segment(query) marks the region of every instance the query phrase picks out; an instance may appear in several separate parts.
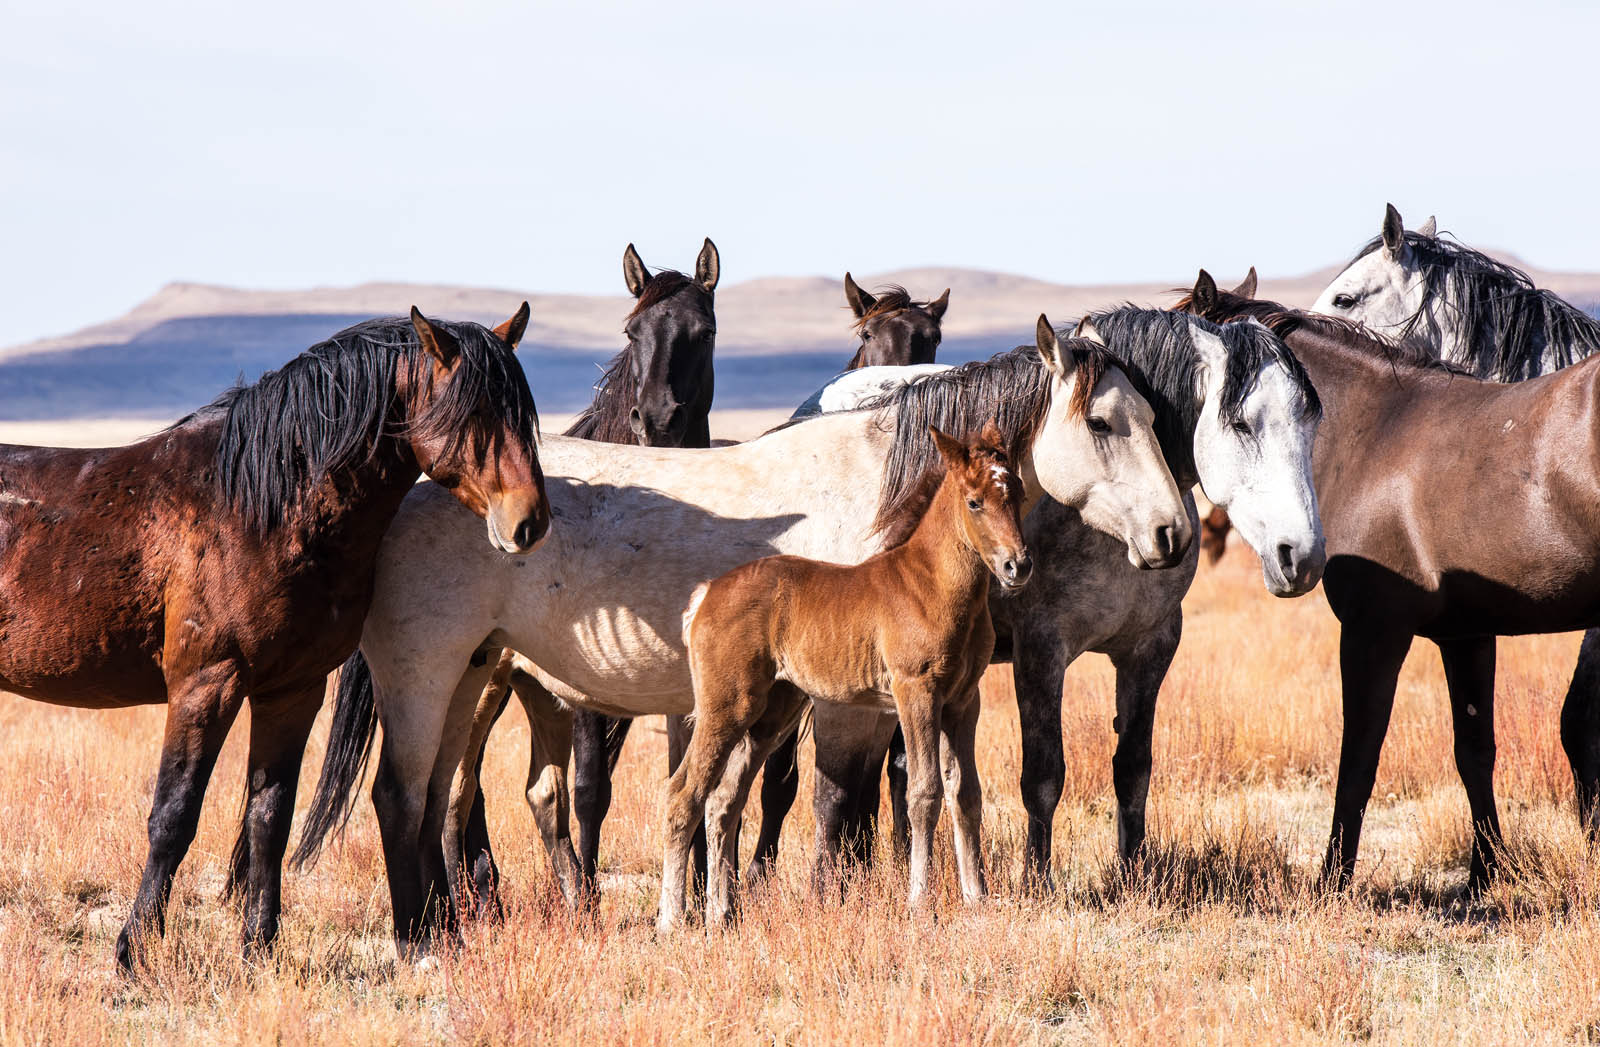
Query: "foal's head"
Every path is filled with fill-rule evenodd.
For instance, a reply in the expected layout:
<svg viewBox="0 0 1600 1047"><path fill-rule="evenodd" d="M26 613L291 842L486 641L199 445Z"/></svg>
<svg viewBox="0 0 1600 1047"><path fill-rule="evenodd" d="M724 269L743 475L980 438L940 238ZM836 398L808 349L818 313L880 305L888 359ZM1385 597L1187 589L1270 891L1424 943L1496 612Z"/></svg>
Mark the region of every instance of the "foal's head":
<svg viewBox="0 0 1600 1047"><path fill-rule="evenodd" d="M626 285L637 301L624 326L631 346L628 354L637 395L629 409L628 424L640 443L647 446L681 446L693 406L705 398L709 387L716 331L713 293L720 276L720 259L715 245L707 238L698 257L693 277L667 269L651 275L632 244L626 248L623 262Z"/></svg>
<svg viewBox="0 0 1600 1047"><path fill-rule="evenodd" d="M407 402L406 424L402 433L422 471L486 521L490 543L505 552L526 553L546 535L550 519L535 437L537 417L532 395L514 351L526 328L530 311L525 301L515 315L491 332L466 324L448 326L429 321L413 306L410 319L423 350L401 394Z"/></svg>
<svg viewBox="0 0 1600 1047"><path fill-rule="evenodd" d="M1021 529L1022 483L1013 469L1000 431L992 419L976 437L965 444L930 426L929 432L946 466L943 484L958 496L950 501L956 515L956 528L963 545L977 555L1005 590L1019 588L1030 579L1033 566Z"/></svg>
<svg viewBox="0 0 1600 1047"><path fill-rule="evenodd" d="M846 369L885 365L892 366L933 363L940 343L942 318L948 306L949 288L936 299L926 302L914 302L903 287L880 288L876 295L861 289L847 271L844 283L847 301L856 318L855 328L861 339L861 345Z"/></svg>

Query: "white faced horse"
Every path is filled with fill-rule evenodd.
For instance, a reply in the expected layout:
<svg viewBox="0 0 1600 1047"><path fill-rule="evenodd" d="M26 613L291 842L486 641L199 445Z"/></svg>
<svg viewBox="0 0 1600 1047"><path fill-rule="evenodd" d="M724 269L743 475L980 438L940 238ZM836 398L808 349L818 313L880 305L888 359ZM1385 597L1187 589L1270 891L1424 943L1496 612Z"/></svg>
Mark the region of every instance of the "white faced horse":
<svg viewBox="0 0 1600 1047"><path fill-rule="evenodd" d="M1316 586L1324 563L1324 546L1311 475L1311 454L1321 407L1303 368L1276 336L1255 322L1219 326L1186 314L1126 308L1086 316L1076 330L1107 345L1157 410L1156 428L1173 475L1187 488L1198 481L1209 498L1238 515L1242 533L1261 557L1265 587L1278 596L1300 595ZM1011 659L1021 721L1023 802L1028 814L1027 873L1040 882L1048 881L1053 816L1065 781L1060 720L1064 669L1084 650L1105 652L1117 670L1115 725L1120 738L1112 769L1118 802L1119 852L1130 861L1143 845L1155 700L1181 634L1181 602L1195 574L1194 555L1177 571L1133 572L1118 547L1088 526L1074 510L1046 498L1028 515L1024 532L1037 564L1032 583L1020 594L990 600L997 631L996 661ZM818 854L832 857L845 837L864 850L878 807L878 787L885 748L892 748L893 720L844 722L848 713L816 707ZM751 875L760 875L775 855L782 816L793 797L764 787L762 834ZM903 766L898 750L890 767L897 835L904 838ZM881 378L854 389L848 374L834 381L829 397L847 407L850 395L869 395ZM793 755L780 752L767 765L768 776ZM913 391L934 381L905 371Z"/></svg>
<svg viewBox="0 0 1600 1047"><path fill-rule="evenodd" d="M1018 448L1017 461L1030 503L1048 492L1118 543L1131 563L1165 567L1182 560L1193 530L1152 428L1152 410L1102 348L1084 340L1058 348L1052 335L1040 344L962 369L964 396L954 389L932 411L922 402L817 418L733 447L685 451L610 445L550 437L540 446L554 525L541 555L507 564L479 553L481 523L434 486L421 485L408 497L384 541L360 653L343 668L329 754L297 860L309 857L346 811L373 732L373 712L385 728L374 792L400 949L409 951L452 915L439 836L451 786L495 652L505 646L524 654L540 685L565 702L615 715L686 714L694 703L681 635L681 615L696 587L742 563L779 552L853 564L879 550L873 520L917 495L937 460L927 426L965 435L993 417ZM557 752L529 799L550 805L540 825L562 823L547 840L559 849L557 872L576 865L564 824L565 754Z"/></svg>
<svg viewBox="0 0 1600 1047"><path fill-rule="evenodd" d="M1548 290L1537 288L1525 273L1458 242L1438 238L1433 217L1416 231L1404 231L1399 213L1389 204L1379 236L1370 241L1320 295L1313 309L1362 323L1380 333L1409 337L1428 345L1440 357L1486 379L1518 381L1549 374L1600 351L1600 322ZM1573 771L1580 816L1592 839L1600 839L1600 629L1587 631L1562 710L1562 740ZM1492 753L1477 753L1473 758L1492 762ZM1480 640L1493 651L1493 637Z"/></svg>

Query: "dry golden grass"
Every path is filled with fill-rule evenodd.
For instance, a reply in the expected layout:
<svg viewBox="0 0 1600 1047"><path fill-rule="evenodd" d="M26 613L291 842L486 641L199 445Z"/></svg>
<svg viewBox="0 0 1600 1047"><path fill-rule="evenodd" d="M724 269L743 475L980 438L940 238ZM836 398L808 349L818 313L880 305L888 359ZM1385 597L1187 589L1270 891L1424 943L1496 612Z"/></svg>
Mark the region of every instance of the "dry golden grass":
<svg viewBox="0 0 1600 1047"><path fill-rule="evenodd" d="M586 924L563 913L520 795L527 728L509 717L487 756L490 814L508 886L505 925L470 928L464 948L424 970L394 962L386 895L371 808L362 803L348 839L309 874L287 876L284 936L272 962L252 969L237 959L237 917L217 900L238 817L243 732L237 729L220 765L197 841L178 878L169 935L137 981L113 973L111 947L139 876L162 711L84 713L0 699L0 1042L171 1043L905 1042L1566 1042L1600 1039L1600 873L1574 821L1556 717L1577 644L1572 635L1503 641L1497 703L1500 793L1513 869L1481 907L1460 901L1469 838L1466 805L1454 772L1442 675L1431 646L1419 643L1403 677L1354 889L1330 898L1312 884L1330 813L1339 724L1334 624L1320 595L1285 603L1264 595L1252 558L1236 550L1190 594L1185 640L1162 697L1151 808L1153 861L1144 879L1122 884L1111 870L1112 676L1103 658L1087 657L1069 673L1065 726L1069 776L1057 827L1060 890L1046 900L1020 896L1017 881L1022 834L1016 714L1007 676L990 674L982 732L987 852L995 898L975 912L958 903L948 845L941 842L942 902L933 918L907 918L901 876L885 862L834 901L816 902L805 891L812 825L805 781L774 885L748 901L738 928L657 941L652 928L665 745L655 725L642 725L623 760L603 851L605 895L600 919ZM302 799L321 762L321 730L305 768Z"/></svg>

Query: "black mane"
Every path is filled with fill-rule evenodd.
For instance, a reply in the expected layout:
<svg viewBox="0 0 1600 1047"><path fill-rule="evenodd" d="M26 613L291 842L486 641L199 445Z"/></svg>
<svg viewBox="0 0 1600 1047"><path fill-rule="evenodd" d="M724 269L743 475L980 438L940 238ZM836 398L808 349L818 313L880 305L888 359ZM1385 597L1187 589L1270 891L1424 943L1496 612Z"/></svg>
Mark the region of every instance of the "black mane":
<svg viewBox="0 0 1600 1047"><path fill-rule="evenodd" d="M1466 357L1462 362L1477 376L1504 382L1524 380L1544 373L1546 356L1558 370L1600 351L1600 322L1548 290L1536 288L1527 273L1454 241L1409 231L1404 234L1405 243L1422 269L1424 284L1423 307L1431 300L1447 300L1451 290L1459 304L1455 320ZM1421 307L1401 328L1402 337L1412 335L1423 320L1425 309ZM1351 264L1383 246L1381 235L1366 243L1352 260Z"/></svg>
<svg viewBox="0 0 1600 1047"><path fill-rule="evenodd" d="M1257 322L1217 324L1188 313L1129 306L1086 316L1138 390L1152 404L1156 417L1154 428L1171 472L1182 482L1196 477L1192 443L1199 418L1196 396L1199 359L1191 334L1191 322L1216 335L1226 348L1227 368L1223 378L1219 409L1223 422L1240 421L1243 404L1263 366L1273 362L1283 366L1302 395L1303 418L1320 418L1322 408L1318 395L1301 363L1271 330Z"/></svg>
<svg viewBox="0 0 1600 1047"><path fill-rule="evenodd" d="M249 386L237 386L225 392L202 413L224 413L216 457L216 484L221 498L261 534L277 528L311 488L328 476L370 461L383 438L444 439L442 456L456 456L469 440L479 457L491 452L491 437L503 429L533 444L538 425L536 408L515 355L494 333L475 323L430 321L456 344L461 356L447 384L435 394L426 411L418 417L400 417L396 378L404 372L408 381L433 383L433 360L422 347L409 317L368 320L339 332ZM495 405L499 418L482 418L484 404Z"/></svg>
<svg viewBox="0 0 1600 1047"><path fill-rule="evenodd" d="M1018 448L1032 439L1044 419L1051 397L1051 377L1035 347L1030 345L922 377L863 404L861 409L877 411L877 423L892 434L874 527L894 545L909 535L909 530L895 525L918 516L910 507L928 499L943 474L942 460L927 430L930 425L958 440L967 440L993 419L1000 431L1014 462ZM1104 348L1081 338L1062 341L1061 350L1075 361L1077 377L1069 412L1081 416L1091 393L1108 367L1115 364Z"/></svg>

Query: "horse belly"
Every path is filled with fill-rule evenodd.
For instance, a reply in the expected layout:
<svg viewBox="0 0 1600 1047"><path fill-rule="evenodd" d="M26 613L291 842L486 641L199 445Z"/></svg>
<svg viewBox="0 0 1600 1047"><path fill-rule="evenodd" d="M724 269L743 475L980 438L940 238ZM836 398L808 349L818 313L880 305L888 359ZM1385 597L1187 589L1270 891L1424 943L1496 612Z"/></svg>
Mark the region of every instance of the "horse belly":
<svg viewBox="0 0 1600 1047"><path fill-rule="evenodd" d="M606 608L570 618L566 630L543 630L522 643L513 638L511 645L538 667L537 677L554 694L573 705L616 715L687 714L693 711L693 690L681 636L667 633L625 608ZM681 631L681 622L670 623Z"/></svg>

